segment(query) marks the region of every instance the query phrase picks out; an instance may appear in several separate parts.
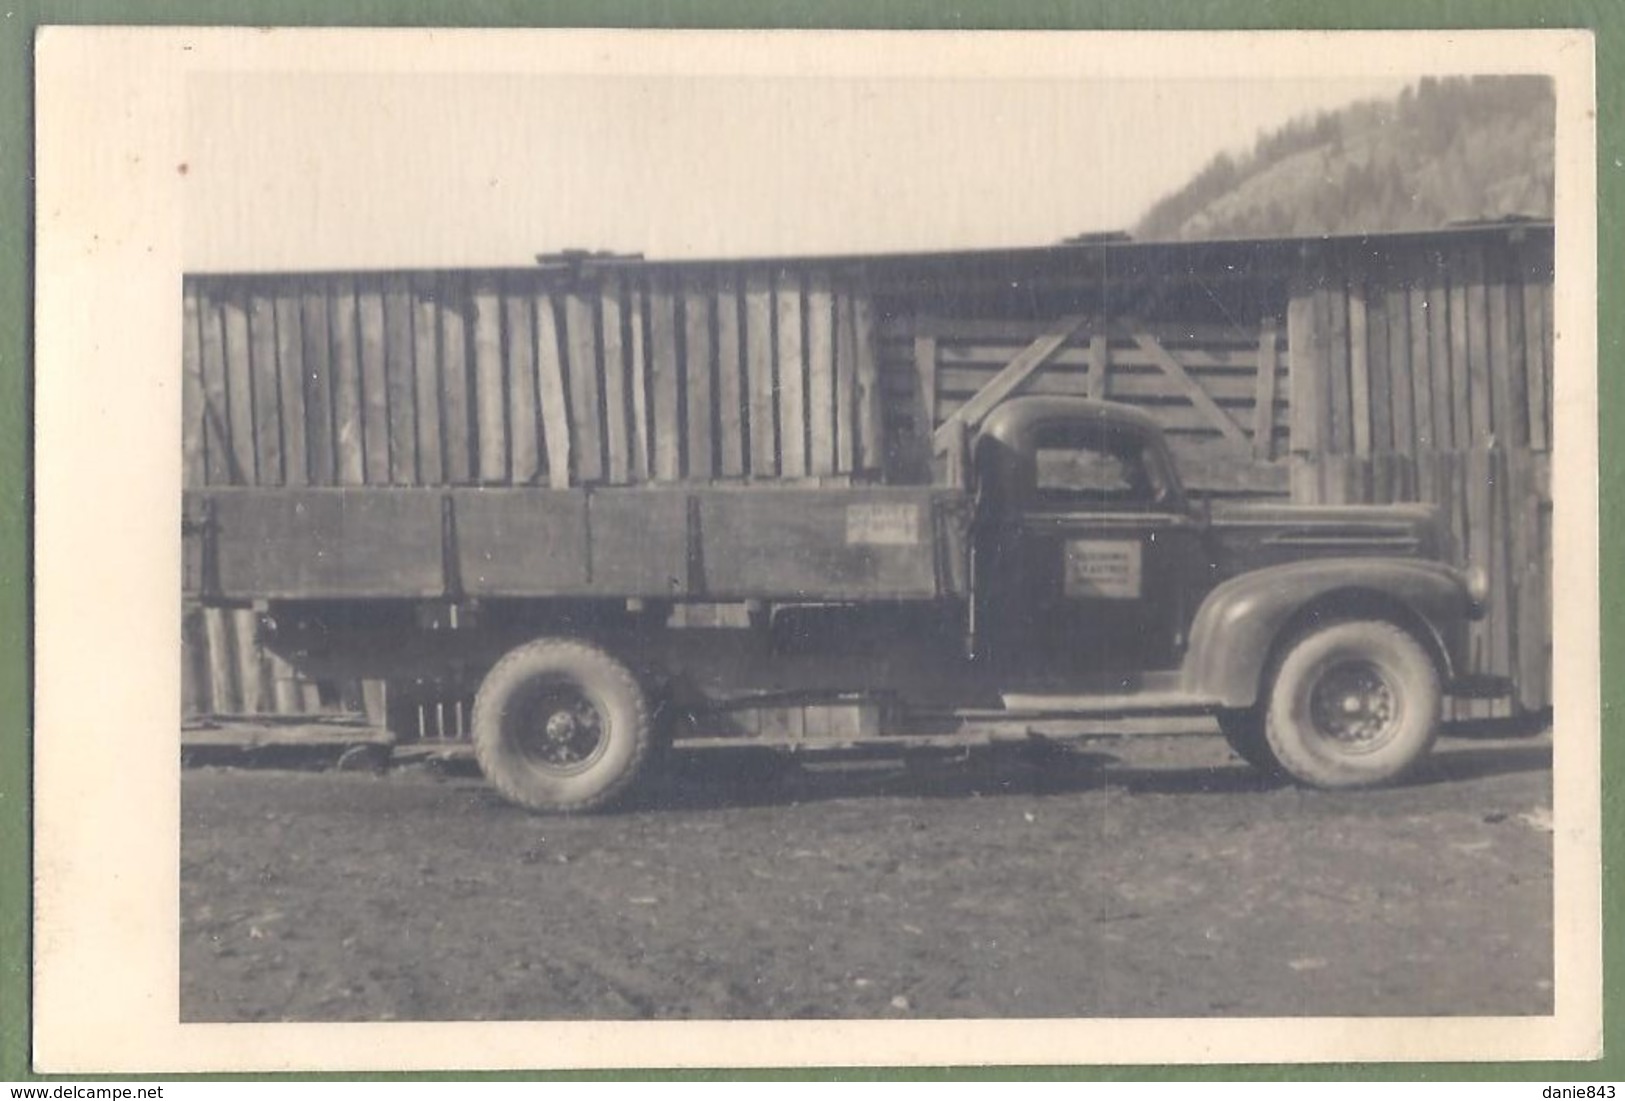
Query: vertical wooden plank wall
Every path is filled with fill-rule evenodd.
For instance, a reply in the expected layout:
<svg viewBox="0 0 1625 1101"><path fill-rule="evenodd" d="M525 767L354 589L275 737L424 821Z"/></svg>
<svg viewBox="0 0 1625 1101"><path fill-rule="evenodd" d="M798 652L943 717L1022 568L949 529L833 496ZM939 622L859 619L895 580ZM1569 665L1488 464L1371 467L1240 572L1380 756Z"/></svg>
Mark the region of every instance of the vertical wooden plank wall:
<svg viewBox="0 0 1625 1101"><path fill-rule="evenodd" d="M647 481L779 479L827 482L880 476L879 376L868 300L826 272L704 268L679 271L614 271L572 282L542 271L365 273L324 276L191 276L183 294L183 466L186 486L629 485ZM184 614L184 701L189 714L289 713L341 706L359 692L303 682L256 645L251 612L192 609Z"/></svg>
<svg viewBox="0 0 1625 1101"><path fill-rule="evenodd" d="M1511 678L1514 696L1500 701L1456 701L1454 718L1485 718L1550 706L1550 413L1552 377L1545 311L1552 279L1550 246L1511 237L1407 251L1380 264L1318 267L1302 273L1288 308L1294 498L1303 502L1372 503L1419 500L1438 506L1447 520L1455 561L1484 565L1494 581L1489 614L1470 631L1473 671Z"/></svg>

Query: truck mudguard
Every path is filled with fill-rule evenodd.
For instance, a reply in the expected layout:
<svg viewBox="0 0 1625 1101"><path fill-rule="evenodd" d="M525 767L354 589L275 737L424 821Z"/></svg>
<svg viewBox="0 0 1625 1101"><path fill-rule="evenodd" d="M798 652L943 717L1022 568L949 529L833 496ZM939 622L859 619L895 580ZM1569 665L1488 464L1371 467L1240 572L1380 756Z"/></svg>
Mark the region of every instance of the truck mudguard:
<svg viewBox="0 0 1625 1101"><path fill-rule="evenodd" d="M1449 685L1456 671L1465 667L1466 623L1472 614L1472 604L1463 575L1452 567L1422 560L1335 558L1299 562L1252 571L1217 586L1202 603L1192 625L1182 672L1183 690L1230 708L1250 707L1257 701L1264 675L1284 642L1315 624L1354 617L1392 620L1417 635L1439 664L1442 680Z"/></svg>

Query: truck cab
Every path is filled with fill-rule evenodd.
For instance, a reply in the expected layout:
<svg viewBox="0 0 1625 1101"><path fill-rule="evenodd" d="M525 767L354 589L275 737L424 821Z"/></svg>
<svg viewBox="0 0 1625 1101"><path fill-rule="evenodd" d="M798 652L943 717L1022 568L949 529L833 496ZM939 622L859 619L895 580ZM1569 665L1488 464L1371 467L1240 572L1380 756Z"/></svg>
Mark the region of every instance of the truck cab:
<svg viewBox="0 0 1625 1101"><path fill-rule="evenodd" d="M1442 562L1446 540L1436 513L1424 505L1318 507L1274 504L1215 507L1187 498L1162 432L1151 418L1134 408L1080 399L1021 397L994 409L962 456L975 502L971 537L975 651L1005 686L1003 702L1012 713L1055 715L1212 712L1237 753L1257 766L1323 787L1357 786L1390 780L1415 764L1432 744L1443 694L1475 689L1465 681L1467 621L1481 615L1489 579L1479 570L1460 571Z"/></svg>

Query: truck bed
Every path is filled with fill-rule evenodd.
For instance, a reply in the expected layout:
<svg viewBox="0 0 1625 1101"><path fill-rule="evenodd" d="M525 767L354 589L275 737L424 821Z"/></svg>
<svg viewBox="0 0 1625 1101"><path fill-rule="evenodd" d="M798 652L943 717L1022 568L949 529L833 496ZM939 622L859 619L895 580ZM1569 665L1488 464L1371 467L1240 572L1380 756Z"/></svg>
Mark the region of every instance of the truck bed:
<svg viewBox="0 0 1625 1101"><path fill-rule="evenodd" d="M930 487L798 487L743 485L598 489L329 487L325 488L226 487L189 491L183 496L185 593L213 604L273 600L572 598L666 599L688 601L867 601L931 599L965 592L968 503L963 492Z"/></svg>

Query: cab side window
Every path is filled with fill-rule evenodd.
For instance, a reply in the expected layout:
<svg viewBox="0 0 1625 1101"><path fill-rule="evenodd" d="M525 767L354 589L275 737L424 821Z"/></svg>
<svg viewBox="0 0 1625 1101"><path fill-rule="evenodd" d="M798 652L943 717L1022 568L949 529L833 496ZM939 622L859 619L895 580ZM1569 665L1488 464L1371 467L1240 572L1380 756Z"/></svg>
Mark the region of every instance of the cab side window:
<svg viewBox="0 0 1625 1101"><path fill-rule="evenodd" d="M1035 442L1035 501L1042 505L1077 509L1146 511L1167 501L1169 486L1154 455L1149 455L1143 441L1131 433L1079 426L1058 426L1041 432Z"/></svg>

